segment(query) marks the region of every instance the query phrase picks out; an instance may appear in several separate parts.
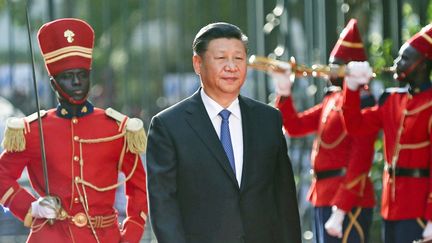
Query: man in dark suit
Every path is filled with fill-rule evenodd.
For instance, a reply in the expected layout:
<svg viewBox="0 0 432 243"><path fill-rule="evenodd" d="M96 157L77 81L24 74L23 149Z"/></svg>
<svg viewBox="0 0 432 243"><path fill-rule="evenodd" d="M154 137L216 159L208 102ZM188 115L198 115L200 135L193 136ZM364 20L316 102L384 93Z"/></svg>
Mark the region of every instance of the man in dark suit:
<svg viewBox="0 0 432 243"><path fill-rule="evenodd" d="M202 28L197 34L193 43L193 68L200 77L202 87L190 97L154 116L149 129L147 156L148 186L151 221L158 243L285 243L301 243L301 235L295 185L291 164L287 154L287 146L282 130L281 115L276 109L240 95L240 90L245 80L247 69L247 38L238 27L227 23L212 23Z"/></svg>

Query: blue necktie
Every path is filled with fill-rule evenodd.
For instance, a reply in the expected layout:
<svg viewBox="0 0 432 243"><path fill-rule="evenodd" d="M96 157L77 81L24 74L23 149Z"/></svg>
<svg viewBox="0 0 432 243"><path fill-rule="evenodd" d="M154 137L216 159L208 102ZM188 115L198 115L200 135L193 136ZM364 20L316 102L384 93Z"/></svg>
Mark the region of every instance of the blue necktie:
<svg viewBox="0 0 432 243"><path fill-rule="evenodd" d="M235 175L235 163L233 150L230 133L229 124L229 117L231 113L231 112L225 109L218 114L221 116L222 120L220 134L220 139L223 147L225 151L231 166Z"/></svg>

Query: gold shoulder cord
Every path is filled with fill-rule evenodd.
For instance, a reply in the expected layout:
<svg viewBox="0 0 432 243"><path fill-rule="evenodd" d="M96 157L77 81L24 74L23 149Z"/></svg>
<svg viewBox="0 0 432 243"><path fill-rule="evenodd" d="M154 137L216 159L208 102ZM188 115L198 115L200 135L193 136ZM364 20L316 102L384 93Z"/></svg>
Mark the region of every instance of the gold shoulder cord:
<svg viewBox="0 0 432 243"><path fill-rule="evenodd" d="M92 144L96 143L107 142L115 140L125 136L126 131L113 136L105 138L91 139L79 139L80 159L80 177L76 177L74 181L78 194L86 215L89 224L93 234L97 242L100 243L100 242L96 233L95 228L90 219L90 216L88 212L89 208L88 203L86 191L86 187L89 187L97 191L102 192L111 190L115 189L129 180L133 175L136 169L138 162L139 155L137 152L135 155L135 159L133 167L131 171L124 180L115 184L109 186L103 187L99 187L85 180L83 171L84 163L82 151L83 151L82 146L84 144ZM119 165L118 169L120 170L123 163L124 157L126 150L126 139L124 139L123 147L120 156L119 161ZM79 189L79 184L81 184L83 195Z"/></svg>
<svg viewBox="0 0 432 243"><path fill-rule="evenodd" d="M315 157L318 153L320 148L321 147L325 149L332 149L339 145L344 139L347 135L347 132L344 130L336 140L330 143L325 143L322 139L322 130L318 130L316 147L313 152L313 153ZM336 111L341 118L342 119L341 109L336 107L335 102L336 102L333 98L326 107L323 112L322 118L321 119L321 123L324 124L327 122L328 117L330 114L332 110ZM312 165L314 164L313 162Z"/></svg>

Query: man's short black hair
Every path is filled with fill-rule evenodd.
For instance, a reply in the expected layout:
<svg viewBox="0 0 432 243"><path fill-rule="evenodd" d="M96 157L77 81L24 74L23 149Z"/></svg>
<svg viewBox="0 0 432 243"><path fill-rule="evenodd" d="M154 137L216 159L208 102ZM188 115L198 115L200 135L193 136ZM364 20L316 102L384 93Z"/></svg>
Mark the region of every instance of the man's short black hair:
<svg viewBox="0 0 432 243"><path fill-rule="evenodd" d="M208 45L212 40L222 38L226 38L230 39L232 38L237 39L243 42L246 52L248 48L248 37L242 32L240 28L232 24L227 23L223 22L218 22L216 23L212 23L202 28L196 35L192 46L194 54L201 56L206 52Z"/></svg>

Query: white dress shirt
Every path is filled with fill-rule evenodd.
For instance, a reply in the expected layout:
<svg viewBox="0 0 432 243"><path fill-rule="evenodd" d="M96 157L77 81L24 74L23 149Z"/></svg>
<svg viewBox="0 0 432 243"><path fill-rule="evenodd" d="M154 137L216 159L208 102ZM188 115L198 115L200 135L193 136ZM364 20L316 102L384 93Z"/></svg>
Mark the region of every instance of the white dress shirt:
<svg viewBox="0 0 432 243"><path fill-rule="evenodd" d="M238 97L230 105L227 109L232 113L229 117L229 126L234 155L236 173L236 177L239 187L241 183L243 165L243 141L242 124L240 107ZM206 94L202 88L200 93L206 110L210 119L220 140L220 131L222 119L219 114L224 108Z"/></svg>

